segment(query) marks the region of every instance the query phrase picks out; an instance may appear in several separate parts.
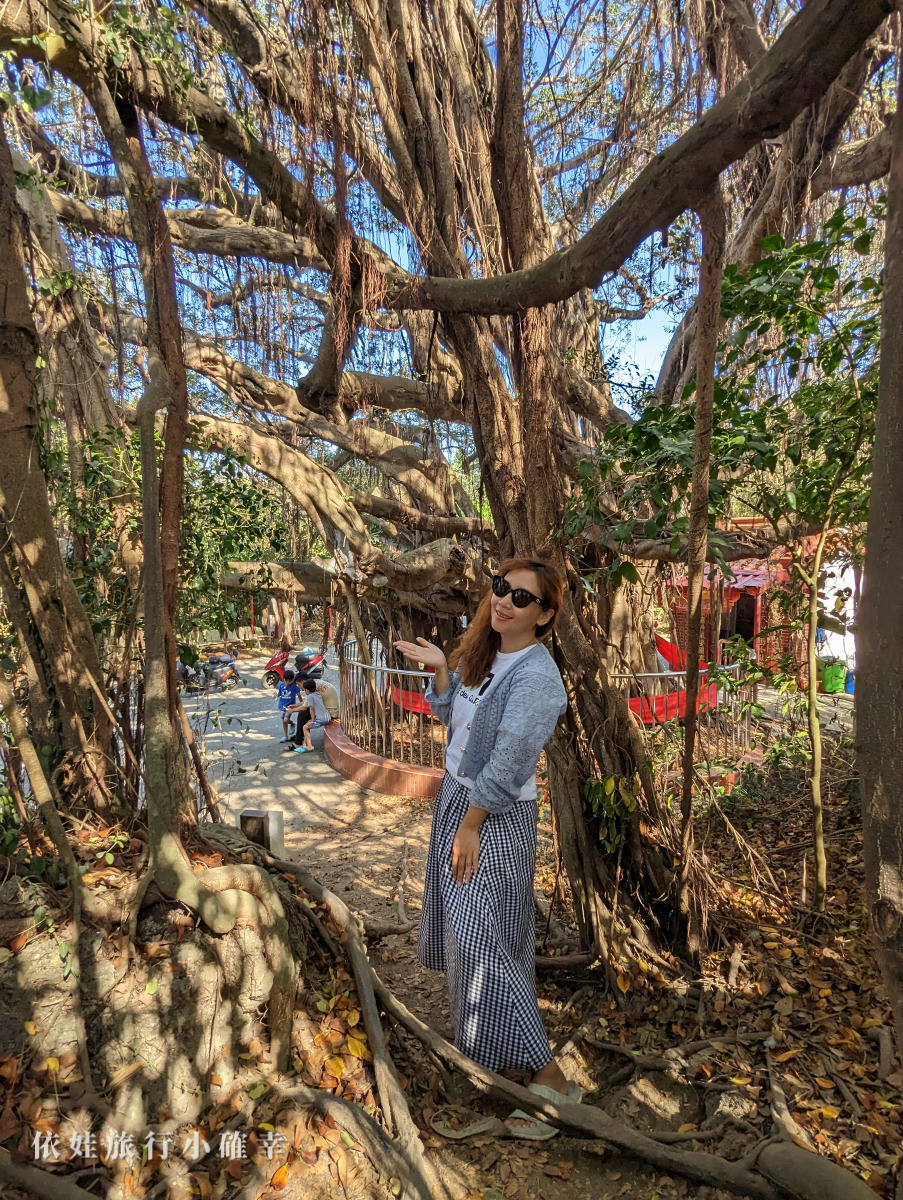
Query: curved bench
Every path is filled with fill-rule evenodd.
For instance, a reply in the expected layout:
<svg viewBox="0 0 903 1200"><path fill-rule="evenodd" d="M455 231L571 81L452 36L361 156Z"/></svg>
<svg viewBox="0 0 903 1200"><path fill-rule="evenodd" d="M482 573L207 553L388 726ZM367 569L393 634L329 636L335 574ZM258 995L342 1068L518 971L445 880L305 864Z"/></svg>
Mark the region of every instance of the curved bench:
<svg viewBox="0 0 903 1200"><path fill-rule="evenodd" d="M359 747L344 733L338 721L334 721L323 729L325 757L328 763L344 777L368 789L382 794L431 799L435 796L444 773L443 769L403 763L376 755Z"/></svg>

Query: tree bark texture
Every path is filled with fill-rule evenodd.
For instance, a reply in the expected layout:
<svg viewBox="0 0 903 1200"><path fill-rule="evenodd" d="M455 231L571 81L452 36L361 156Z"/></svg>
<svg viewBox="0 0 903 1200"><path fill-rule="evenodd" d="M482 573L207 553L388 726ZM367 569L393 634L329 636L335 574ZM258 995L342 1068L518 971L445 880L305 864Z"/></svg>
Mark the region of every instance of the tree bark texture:
<svg viewBox="0 0 903 1200"><path fill-rule="evenodd" d="M138 254L144 287L149 350L166 368L170 383L164 432L164 445L160 481L160 532L163 579L165 659L169 720L174 730L179 727L178 696L175 672L177 653L174 625L178 586L178 565L184 478L184 459L188 422L187 376L182 348L182 328L177 299L172 245L168 227L142 139L139 113L133 103L119 94L114 97L102 73L94 71L87 76L86 91L111 150L127 202L134 243Z"/></svg>
<svg viewBox="0 0 903 1200"><path fill-rule="evenodd" d="M704 934L703 919L691 883L695 856L694 847L692 806L699 685L699 658L702 651L703 599L708 540L710 468L713 415L715 358L720 324L720 300L726 232L724 205L720 187L716 184L699 207L703 244L698 306L697 329L694 452L690 502L687 565L688 576L687 593L688 618L686 696L681 806L680 883L679 912L686 923L688 948L694 955L700 951Z"/></svg>
<svg viewBox="0 0 903 1200"><path fill-rule="evenodd" d="M129 336L163 352L167 336L154 305L171 285L153 274L150 249L170 261L169 237L193 252L267 258L283 267L331 273L332 287L316 299L320 338L314 368L297 387L237 361L209 338L187 339L187 364L210 379L249 419L250 431L216 417L202 418L219 443L249 453L254 465L291 486L334 555L335 572L355 603L386 587L412 608L415 589L467 588L479 578L481 545L412 544L409 553L385 553L370 535L364 512L395 522L404 512L357 501L323 464L297 465L293 436L320 437L377 467L391 484L391 499L427 512L435 533L463 533L434 523L458 518L455 488L441 461L379 428L366 405L415 399L427 418L452 408L470 424L499 553L542 554L557 564L570 585L553 643L572 703L549 753L557 829L586 941L603 952L619 880L646 916L673 918L681 828L656 797L641 732L609 676L615 664L639 665L644 656L640 587L605 585L614 550L604 536L568 548L559 536L580 458L589 456L595 433L618 418L603 369L582 369L599 357L601 307L589 289L622 264L643 240L705 194L723 169L765 138L777 138L833 82L890 9L890 0L811 0L769 49L756 45L736 4L748 74L642 170L586 234L561 251L545 212L525 91L527 9L517 0L500 0L492 53L469 5L439 0L427 14L408 0L376 6L352 0L347 7L362 91L349 91L330 49L315 35L274 55L249 9L221 0L203 6L206 36L226 39L246 93L262 99L255 118L271 133L279 119L300 126L295 167L207 87L176 87L138 48L113 71L101 24L84 21L64 0L25 0L0 16L0 45L20 54L24 39L51 29L64 37L42 38L54 66L92 97L120 168L149 298L147 329L138 321ZM160 187L142 166L136 116L119 101L110 112L110 90L229 160L261 200L255 221L211 207L158 220ZM335 210L309 163L314 145L343 148L388 214L407 228L419 265L415 275L347 223L344 169L334 166ZM423 379L378 387L342 367L337 327L360 321L368 305L414 330L412 360ZM623 812L624 864L607 861L584 810L583 783L611 779L640 794L636 813ZM111 236L129 236L120 216L67 196L54 202ZM330 102L314 113L303 82L310 76ZM441 385L433 386L433 336L439 348ZM385 137L371 145L360 110ZM435 309L431 323L412 309Z"/></svg>
<svg viewBox="0 0 903 1200"><path fill-rule="evenodd" d="M0 257L0 442L0 509L3 519L1 580L22 648L28 651L34 676L41 679L31 716L37 730L56 749L54 767L60 767L63 754L69 759L69 783L65 790L103 808L107 803L106 774L112 724L97 695L103 677L90 625L60 554L41 465L41 440L37 407L36 363L39 344L28 302L24 257L25 243L16 199L12 161L3 125L0 121L0 241L7 249ZM42 699L51 705L48 712L41 712Z"/></svg>
<svg viewBox="0 0 903 1200"><path fill-rule="evenodd" d="M903 122L896 123L889 181L879 390L868 531L857 644L857 751L861 777L867 900L876 948L894 1014L898 1053L903 1053L903 791L900 774L903 757L903 477L900 466L903 461L903 275ZM903 101L903 71L898 86L898 107Z"/></svg>

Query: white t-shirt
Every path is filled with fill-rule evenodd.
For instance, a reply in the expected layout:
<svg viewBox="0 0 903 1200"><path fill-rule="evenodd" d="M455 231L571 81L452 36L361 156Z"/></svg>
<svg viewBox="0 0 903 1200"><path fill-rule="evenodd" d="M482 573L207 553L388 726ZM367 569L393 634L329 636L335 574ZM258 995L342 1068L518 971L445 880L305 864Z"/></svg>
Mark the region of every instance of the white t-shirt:
<svg viewBox="0 0 903 1200"><path fill-rule="evenodd" d="M501 677L533 648L532 644L522 649L508 653L499 652L493 661L490 674L476 687L463 686L459 689L452 711L445 760L445 768L459 784L469 789L474 786L474 780L459 774L460 765L469 737L471 724L480 698L490 683L497 684ZM536 797L536 778L534 774L523 787L516 802L534 801Z"/></svg>

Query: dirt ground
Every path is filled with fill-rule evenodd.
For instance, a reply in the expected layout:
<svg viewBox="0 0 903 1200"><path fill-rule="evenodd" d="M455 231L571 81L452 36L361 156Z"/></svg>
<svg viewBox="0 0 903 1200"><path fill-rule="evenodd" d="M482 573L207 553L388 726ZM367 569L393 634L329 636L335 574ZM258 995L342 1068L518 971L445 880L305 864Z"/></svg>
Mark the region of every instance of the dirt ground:
<svg viewBox="0 0 903 1200"><path fill-rule="evenodd" d="M538 999L554 1051L590 1105L680 1148L738 1159L772 1129L769 1106L777 1083L803 1136L827 1158L847 1165L884 1200L893 1197L903 1143L900 1110L903 1076L881 1072L878 1046L888 1018L862 906L860 825L849 765L841 755L826 768L826 815L832 887L830 928L798 903L800 852L808 836L807 800L797 772L748 781L745 795L721 798L736 834L713 812L700 816L697 835L723 880L722 940L707 953L698 979L634 959L615 963L617 987L609 991L601 974L573 969L540 974ZM246 966L255 959L251 929L215 939L186 911L160 899L144 909L134 957L118 926L86 929L88 1028L93 1074L119 1122L137 1130L168 1117L183 1137L188 1121L212 1141L229 1122L247 1121L258 1146L255 1162L216 1162L214 1150L168 1189L155 1162L110 1172L55 1163L55 1182L75 1181L109 1200L284 1196L288 1200L398 1195L333 1124L286 1107L267 1082L265 1014L268 982ZM219 794L222 822L234 828L243 809L276 809L284 819L285 854L337 894L364 921L396 922L400 880L411 931L369 940L369 959L385 983L413 1013L442 1034L449 1032L444 978L420 968L414 952L432 804L371 793L337 776L321 754L285 754L274 694L259 683L265 657L241 657L245 685L230 693L186 698ZM389 1022L390 1049L424 1143L455 1200L569 1200L573 1197L724 1200L728 1193L688 1182L614 1153L601 1143L560 1134L547 1143L483 1135L459 1142L442 1139L430 1126L437 1116L453 1126L509 1113L427 1061L420 1044ZM0 1144L30 1162L34 1132L65 1132L80 1115L70 1099L80 1071L66 958L68 901L51 887L12 876L0 888L0 1100ZM301 963L295 1033L307 1028L307 1049L293 1058L296 1080L345 1097L368 1111L373 1087L351 979L312 935ZM81 828L75 841L86 884L117 913L135 877L143 845L111 829ZM555 881L547 813L541 815L537 890L551 898ZM222 862L214 843L224 826L209 825L187 848L199 872ZM261 1161L259 1143L275 1125L292 1135L288 1160ZM757 842L752 860L736 839L738 832ZM0 1184L4 1200L29 1194ZM215 1051L222 1044L235 1048L232 1060Z"/></svg>
<svg viewBox="0 0 903 1200"><path fill-rule="evenodd" d="M398 918L397 887L406 861L405 909L415 928L408 933L384 937L370 944L370 961L387 986L422 1020L448 1037L450 1030L444 975L423 969L416 960L416 937L432 808L432 802L379 795L345 781L326 764L321 751L301 756L284 752L272 693L259 685L263 659L250 658L240 664L250 686L213 699L217 716L205 720L203 698L194 715L207 730L206 751L211 756L225 814L234 821L243 807L278 807L283 811L286 858L301 865L342 898L358 916L388 923ZM491 1200L499 1194L519 1200L557 1200L580 1195L660 1200L695 1195L718 1196L605 1151L598 1144L562 1135L544 1144L476 1137L464 1143L447 1142L427 1130L424 1140L465 1195ZM643 1117L648 1128L676 1129L700 1114L700 1101L695 1095L664 1099L662 1079L634 1089L606 1089L606 1077L613 1073L609 1056L593 1067L573 1048L563 1063L568 1074L579 1081L591 1104L605 1095L608 1109ZM566 1044L575 1028L616 1006L601 994L598 979L568 975L540 982L540 1006L556 1051ZM404 1037L395 1048L398 1061L414 1080L428 1077L419 1043ZM504 1117L508 1113L463 1087L458 1115L464 1124L487 1113ZM550 888L553 880L551 835L546 812L540 826L539 875ZM424 1128L437 1097L413 1093L414 1116ZM336 684L336 671L326 677Z"/></svg>

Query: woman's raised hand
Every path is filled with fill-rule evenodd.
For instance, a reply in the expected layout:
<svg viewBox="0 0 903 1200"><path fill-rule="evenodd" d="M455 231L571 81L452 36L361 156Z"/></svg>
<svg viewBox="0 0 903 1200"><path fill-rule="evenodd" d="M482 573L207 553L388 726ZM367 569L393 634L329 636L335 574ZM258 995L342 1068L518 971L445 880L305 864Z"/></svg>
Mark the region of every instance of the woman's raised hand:
<svg viewBox="0 0 903 1200"><path fill-rule="evenodd" d="M447 665L445 655L439 647L419 636L415 642L397 641L393 643L395 649L401 653L405 658L425 665L437 669Z"/></svg>

